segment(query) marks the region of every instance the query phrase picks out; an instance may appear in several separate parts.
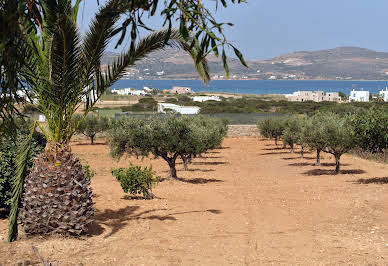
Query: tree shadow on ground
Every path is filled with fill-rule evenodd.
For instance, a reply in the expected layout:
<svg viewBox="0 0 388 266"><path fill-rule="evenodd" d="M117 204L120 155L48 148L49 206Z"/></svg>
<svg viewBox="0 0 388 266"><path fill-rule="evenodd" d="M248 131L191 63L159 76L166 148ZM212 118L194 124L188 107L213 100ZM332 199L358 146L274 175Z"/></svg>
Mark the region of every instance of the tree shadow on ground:
<svg viewBox="0 0 388 266"><path fill-rule="evenodd" d="M192 165L220 165L229 164L228 162L192 162Z"/></svg>
<svg viewBox="0 0 388 266"><path fill-rule="evenodd" d="M0 219L6 219L8 218L9 210L8 210L1 208L0 209Z"/></svg>
<svg viewBox="0 0 388 266"><path fill-rule="evenodd" d="M215 214L223 213L220 210L210 209L202 211L190 211L182 212L168 213L164 215L157 215L152 213L160 211L169 211L165 208L161 209L155 209L147 210L142 212L134 213L141 208L138 206L126 206L128 207L121 208L117 210L107 209L102 212L98 212L95 216L95 221L90 225L89 230L89 235L94 236L103 234L105 230L101 225L104 225L110 228L111 232L104 237L105 239L115 234L125 227L129 221L136 220L148 220L171 221L176 221L175 215L179 215L191 213L203 213L207 212Z"/></svg>
<svg viewBox="0 0 388 266"><path fill-rule="evenodd" d="M74 145L77 146L100 146L107 145L107 142L99 143L101 142L96 142L92 145L91 143L90 145L90 142L85 143L81 142L75 142Z"/></svg>
<svg viewBox="0 0 388 266"><path fill-rule="evenodd" d="M301 159L310 160L314 160L317 158L313 157L303 157L303 158L299 156L297 157L286 157L281 159L286 160L294 160Z"/></svg>
<svg viewBox="0 0 388 266"><path fill-rule="evenodd" d="M183 173L184 171L191 172L202 172L204 173L209 172L213 172L216 170L212 169L206 169L194 168L190 168L190 164L188 167L189 167L188 170L182 170ZM161 172L170 174L170 170L163 170L165 171L161 171ZM168 180L168 178L166 179L167 178L163 178L158 181L162 182L161 181L161 180L164 181L164 180ZM181 172L180 170L179 172Z"/></svg>
<svg viewBox="0 0 388 266"><path fill-rule="evenodd" d="M285 150L285 148L281 147L274 147L272 148L265 148L261 150L269 151L280 150Z"/></svg>
<svg viewBox="0 0 388 266"><path fill-rule="evenodd" d="M221 156L204 156L195 158L194 159L200 158L201 159L220 159L224 157Z"/></svg>
<svg viewBox="0 0 388 266"><path fill-rule="evenodd" d="M312 169L314 170L310 170L303 173L303 175L311 176L330 175L337 175L337 172L336 174L335 170L321 169ZM340 170L340 172L338 174L362 174L367 173L363 170L359 169L354 169L350 170Z"/></svg>
<svg viewBox="0 0 388 266"><path fill-rule="evenodd" d="M277 155L286 154L290 154L290 152L286 151L282 151L284 152L274 152L262 153L259 155Z"/></svg>
<svg viewBox="0 0 388 266"><path fill-rule="evenodd" d="M216 170L212 169L204 169L194 168L190 168L184 171L194 172L198 172L196 171L201 172L212 172Z"/></svg>
<svg viewBox="0 0 388 266"><path fill-rule="evenodd" d="M300 163L292 163L287 165L292 166L324 166L331 167L335 166L335 163L321 163L320 165L316 165L316 163L312 163L302 162ZM349 164L341 164L341 166L349 166Z"/></svg>
<svg viewBox="0 0 388 266"><path fill-rule="evenodd" d="M124 196L120 199L127 200L152 200L152 198L147 198L143 196L137 195L126 195ZM162 198L155 196L155 199L162 199Z"/></svg>
<svg viewBox="0 0 388 266"><path fill-rule="evenodd" d="M208 179L204 178L196 178L190 179L182 178L178 178L177 182L178 181L180 181L185 183L196 184L201 184L214 183L225 182L222 180L212 178Z"/></svg>
<svg viewBox="0 0 388 266"><path fill-rule="evenodd" d="M388 184L388 177L375 177L371 178L359 179L355 182L353 183L360 184Z"/></svg>

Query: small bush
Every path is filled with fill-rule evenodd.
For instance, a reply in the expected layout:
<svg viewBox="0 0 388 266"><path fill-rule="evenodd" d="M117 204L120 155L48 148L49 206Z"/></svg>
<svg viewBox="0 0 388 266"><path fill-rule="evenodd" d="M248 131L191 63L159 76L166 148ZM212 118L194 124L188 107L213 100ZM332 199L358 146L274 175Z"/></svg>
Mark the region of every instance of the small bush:
<svg viewBox="0 0 388 266"><path fill-rule="evenodd" d="M89 180L95 176L95 171L91 169L90 165L85 161L84 161L82 165L85 178L89 179Z"/></svg>
<svg viewBox="0 0 388 266"><path fill-rule="evenodd" d="M151 199L155 197L152 192L152 186L158 182L160 178L159 176L154 177L156 173L152 170L152 166L146 167L143 169L139 166L134 166L131 164L129 168L125 168L113 169L111 170L112 174L120 183L122 188L125 193L129 193L133 195L142 194L145 199Z"/></svg>

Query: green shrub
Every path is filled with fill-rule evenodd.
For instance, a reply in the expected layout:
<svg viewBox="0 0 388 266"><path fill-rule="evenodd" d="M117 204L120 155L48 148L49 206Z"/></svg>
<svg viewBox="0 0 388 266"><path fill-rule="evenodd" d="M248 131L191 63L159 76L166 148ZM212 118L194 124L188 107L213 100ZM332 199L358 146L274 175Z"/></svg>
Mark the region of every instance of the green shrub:
<svg viewBox="0 0 388 266"><path fill-rule="evenodd" d="M352 124L354 128L356 141L358 146L363 149L370 152L375 153L384 151L388 146L388 112L380 108L372 108L365 112L359 113L353 117Z"/></svg>
<svg viewBox="0 0 388 266"><path fill-rule="evenodd" d="M154 177L155 173L152 169L152 166L146 167L143 169L139 166L134 166L131 164L129 168L125 168L113 169L111 171L112 173L120 183L122 188L125 193L129 193L133 195L142 194L144 198L149 199L156 197L152 192L152 188L154 184L158 182L160 178L160 176Z"/></svg>
<svg viewBox="0 0 388 266"><path fill-rule="evenodd" d="M121 107L121 110L124 112L151 112L156 110L157 106L157 101L151 97L146 97L139 99L139 102L135 104L129 106L125 106Z"/></svg>
<svg viewBox="0 0 388 266"><path fill-rule="evenodd" d="M95 175L95 171L91 169L90 165L89 165L85 160L82 164L83 169L85 177L85 178L90 179L94 177Z"/></svg>

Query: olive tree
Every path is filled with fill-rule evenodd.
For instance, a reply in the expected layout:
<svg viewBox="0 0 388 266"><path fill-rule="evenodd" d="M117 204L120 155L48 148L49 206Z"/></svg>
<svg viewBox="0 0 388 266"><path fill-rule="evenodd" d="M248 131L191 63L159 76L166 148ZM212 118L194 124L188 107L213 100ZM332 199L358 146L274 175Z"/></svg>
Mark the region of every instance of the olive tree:
<svg viewBox="0 0 388 266"><path fill-rule="evenodd" d="M94 140L95 136L99 133L101 133L109 129L110 125L110 121L109 118L102 116L94 115L90 115L86 116L82 121L82 116L77 115L72 118L76 121L80 121L79 127L77 129L77 133L85 135L86 137L90 138L91 144L92 145L94 144Z"/></svg>
<svg viewBox="0 0 388 266"><path fill-rule="evenodd" d="M197 155L201 156L202 152L220 147L227 133L227 120L212 118L205 116L195 116L192 121L193 132L192 136L192 140L187 143L187 148L186 153L183 153L180 155L184 165L184 169L188 171L188 163L191 162L192 157Z"/></svg>
<svg viewBox="0 0 388 266"><path fill-rule="evenodd" d="M305 122L305 119L301 117L295 116L291 116L284 121L284 129L282 135L282 139L284 143L289 145L292 153L294 152L294 145L296 144L301 145L302 148L301 155L303 158L304 146L304 140L302 136L302 133Z"/></svg>
<svg viewBox="0 0 388 266"><path fill-rule="evenodd" d="M388 113L381 108L372 108L367 111L359 113L354 116L353 115L352 124L355 129L355 136L357 143L360 148L373 153L380 152L384 151L388 146Z"/></svg>
<svg viewBox="0 0 388 266"><path fill-rule="evenodd" d="M351 122L352 116L350 115L343 116L333 113L326 113L321 116L321 125L317 129L321 131L320 133L323 138L324 142L324 147L323 151L327 153L331 154L335 157L335 161L336 165L335 172L338 174L340 170L340 159L342 155L348 152L356 146L356 141L354 128L352 127Z"/></svg>
<svg viewBox="0 0 388 266"><path fill-rule="evenodd" d="M108 134L109 143L112 157L119 158L125 154L146 157L152 154L155 158L160 157L168 163L170 170L170 177L178 179L176 168L176 160L179 156L194 155L198 155L220 144L222 140L213 132L209 122L204 122L207 118L195 118L187 116L168 115L167 117L162 118L154 116L148 119L139 119L131 117L125 117L121 118L114 123Z"/></svg>
<svg viewBox="0 0 388 266"><path fill-rule="evenodd" d="M325 133L322 127L325 121L325 117L328 114L322 113L318 113L313 116L305 120L305 124L302 130L302 135L303 141L308 148L316 151L316 165L320 165L320 155L321 151L325 149L327 144Z"/></svg>
<svg viewBox="0 0 388 266"><path fill-rule="evenodd" d="M261 135L267 138L274 139L275 141L275 145L277 145L278 139L280 139L283 133L284 127L284 119L280 118L266 118L268 119L259 120L257 126Z"/></svg>

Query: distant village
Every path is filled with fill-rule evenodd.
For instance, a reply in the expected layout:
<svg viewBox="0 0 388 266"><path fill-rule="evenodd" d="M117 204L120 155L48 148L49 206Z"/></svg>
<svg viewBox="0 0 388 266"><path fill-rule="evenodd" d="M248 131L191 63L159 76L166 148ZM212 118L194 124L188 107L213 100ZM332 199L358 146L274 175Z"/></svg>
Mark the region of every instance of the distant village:
<svg viewBox="0 0 388 266"><path fill-rule="evenodd" d="M328 92L324 93L323 91L297 91L291 94L286 94L285 96L288 101L295 102L304 102L308 101L319 102L327 101L334 102L343 102L347 101L352 102L368 102L374 98L384 102L388 102L388 88L384 89L386 90L381 90L377 96L372 97L369 91L363 90L354 90L350 91L348 99L342 99L338 92Z"/></svg>
<svg viewBox="0 0 388 266"><path fill-rule="evenodd" d="M181 114L199 114L201 108L197 106L182 106L170 103L157 103L157 112L162 113L175 112ZM145 87L141 90L135 90L130 88L120 89L112 89L110 93L121 95L127 95L142 96L152 93L152 89ZM171 90L164 90L164 92L172 94L191 94L192 92L191 88L174 86ZM220 97L216 96L194 96L190 98L195 102L216 101L221 101Z"/></svg>

